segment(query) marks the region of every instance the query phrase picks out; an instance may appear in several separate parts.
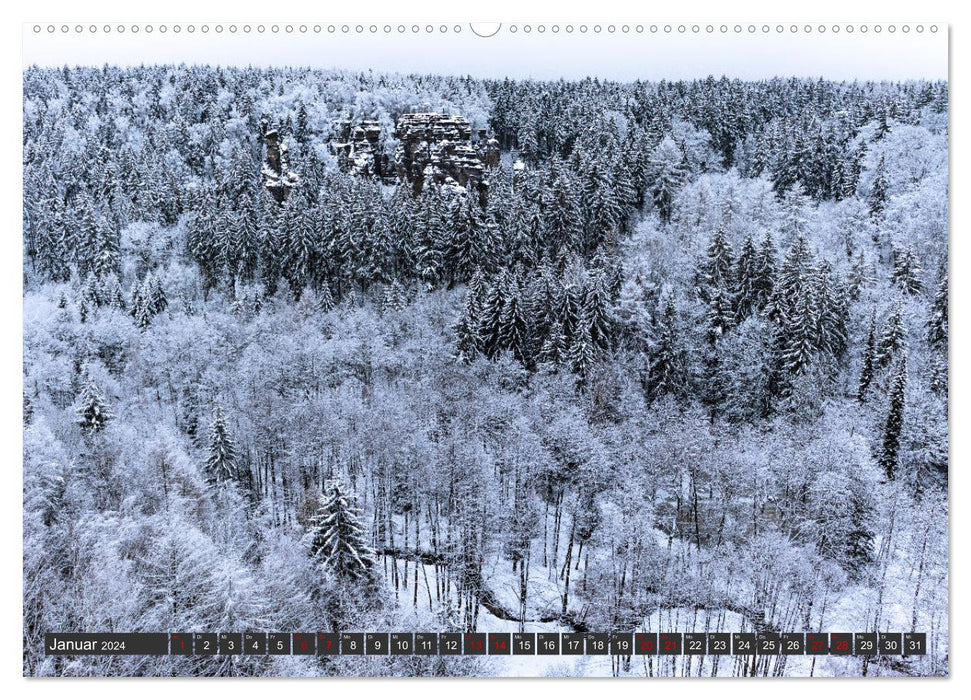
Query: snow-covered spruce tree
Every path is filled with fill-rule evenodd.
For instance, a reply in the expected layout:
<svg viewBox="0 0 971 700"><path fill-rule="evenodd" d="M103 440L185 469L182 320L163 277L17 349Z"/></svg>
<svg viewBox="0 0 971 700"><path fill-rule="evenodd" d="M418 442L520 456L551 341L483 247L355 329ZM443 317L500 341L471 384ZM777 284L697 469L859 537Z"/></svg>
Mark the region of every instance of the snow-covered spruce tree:
<svg viewBox="0 0 971 700"><path fill-rule="evenodd" d="M757 302L757 286L758 260L759 252L754 241L751 231L745 238L735 266L733 297L733 304L739 321L745 320L755 309Z"/></svg>
<svg viewBox="0 0 971 700"><path fill-rule="evenodd" d="M231 232L225 257L230 273L238 275L242 281L248 282L253 279L258 265L259 251L258 211L256 201L256 196L252 187L247 187L239 198L230 224Z"/></svg>
<svg viewBox="0 0 971 700"><path fill-rule="evenodd" d="M798 279L790 283L783 280L780 289L792 290L787 294L778 296L776 304L776 367L782 374L782 385L811 363L818 349L818 334L820 310L812 288L802 271L794 271Z"/></svg>
<svg viewBox="0 0 971 700"><path fill-rule="evenodd" d="M868 150L866 139L861 139L855 152L849 156L849 163L845 166L841 186L841 198L845 199L855 195L865 160Z"/></svg>
<svg viewBox="0 0 971 700"><path fill-rule="evenodd" d="M875 218L881 216L885 210L888 198L888 192L889 186L886 175L885 159L881 155L876 171L868 199L870 215Z"/></svg>
<svg viewBox="0 0 971 700"><path fill-rule="evenodd" d="M107 300L107 304L123 311L127 308L124 294L122 290L120 282L115 274L109 274L105 280L103 287L105 296Z"/></svg>
<svg viewBox="0 0 971 700"><path fill-rule="evenodd" d="M845 556L847 566L854 577L863 571L873 560L874 533L872 523L874 508L873 498L862 482L855 481L850 484L849 502L850 506L849 517L851 527L846 534L845 545Z"/></svg>
<svg viewBox="0 0 971 700"><path fill-rule="evenodd" d="M583 177L583 195L582 204L586 212L585 223L585 232L583 246L584 252L589 254L602 244L612 242L613 236L620 226L624 213L616 195L613 175L609 170L609 166L598 157L594 157L589 162Z"/></svg>
<svg viewBox="0 0 971 700"><path fill-rule="evenodd" d="M38 224L39 234L36 254L41 268L52 281L68 281L70 277L69 259L68 254L71 248L63 215L63 208L58 197L54 197L49 200L46 207L42 210L44 214Z"/></svg>
<svg viewBox="0 0 971 700"><path fill-rule="evenodd" d="M871 314L871 318L867 341L863 354L863 365L858 386L858 400L862 403L866 400L866 396L873 379L875 367L876 355L876 328L875 311Z"/></svg>
<svg viewBox="0 0 971 700"><path fill-rule="evenodd" d="M391 283L385 287L381 302L381 310L384 312L394 312L401 311L407 304L407 294L404 288L396 277Z"/></svg>
<svg viewBox="0 0 971 700"><path fill-rule="evenodd" d="M771 232L767 231L763 238L756 261L755 270L754 297L754 308L761 311L770 303L774 289L776 274L776 261L777 253L774 239Z"/></svg>
<svg viewBox="0 0 971 700"><path fill-rule="evenodd" d="M849 314L847 304L847 293L845 284L832 270L829 262L824 260L818 267L815 281L815 296L820 307L818 338L819 346L831 359L840 360L848 347L848 332Z"/></svg>
<svg viewBox="0 0 971 700"><path fill-rule="evenodd" d="M662 222L668 222L673 212L673 202L676 195L681 189L687 177L687 170L684 163L684 154L672 138L668 135L659 144L652 155L650 167L651 177L651 187L654 202Z"/></svg>
<svg viewBox="0 0 971 700"><path fill-rule="evenodd" d="M186 240L189 252L198 264L207 288L214 286L218 280L220 253L218 242L220 238L220 228L223 224L219 213L220 204L211 188L205 188L202 192L194 214L189 220Z"/></svg>
<svg viewBox="0 0 971 700"><path fill-rule="evenodd" d="M513 285L514 281L510 279L511 275L506 268L501 268L492 283L482 297L482 306L479 318L479 333L484 353L492 360L501 350L501 336L502 322L506 300L509 295L509 288Z"/></svg>
<svg viewBox="0 0 971 700"><path fill-rule="evenodd" d="M699 267L697 275L699 287L702 299L707 301L715 288L730 288L734 286L734 255L726 234L724 227L720 226L713 235L709 243L706 256Z"/></svg>
<svg viewBox="0 0 971 700"><path fill-rule="evenodd" d="M915 250L911 246L904 248L895 248L893 257L892 282L910 296L918 294L923 290L923 283L921 279L922 270Z"/></svg>
<svg viewBox="0 0 971 700"><path fill-rule="evenodd" d="M306 195L302 193L288 198L283 209L283 249L281 253L283 257L283 276L290 284L292 289L299 290L314 284L316 271L320 268L319 238L312 216L313 211Z"/></svg>
<svg viewBox="0 0 971 700"><path fill-rule="evenodd" d="M208 444L208 455L204 467L207 480L212 484L221 484L234 479L237 476L235 446L230 436L223 417L222 407L217 404L213 411L213 419L210 425Z"/></svg>
<svg viewBox="0 0 971 700"><path fill-rule="evenodd" d="M578 182L573 172L560 161L555 161L551 167L551 174L553 181L550 207L545 216L546 236L550 250L559 251L579 250L582 234L582 217Z"/></svg>
<svg viewBox="0 0 971 700"><path fill-rule="evenodd" d="M76 407L77 423L85 433L99 433L113 417L112 413L102 393L93 380L89 377L83 389Z"/></svg>
<svg viewBox="0 0 971 700"><path fill-rule="evenodd" d="M156 274L150 274L146 280L145 287L146 297L149 307L155 315L164 311L168 308L168 300L160 279Z"/></svg>
<svg viewBox="0 0 971 700"><path fill-rule="evenodd" d="M135 321L136 326L143 329L149 327L153 315L150 311L147 303L144 302L140 292L132 308L132 315Z"/></svg>
<svg viewBox="0 0 971 700"><path fill-rule="evenodd" d="M782 203L783 223L782 230L786 237L803 237L807 232L808 216L812 209L812 200L806 195L802 185L794 184L784 192Z"/></svg>
<svg viewBox="0 0 971 700"><path fill-rule="evenodd" d="M685 365L678 326L677 315L672 300L668 299L665 303L663 311L659 315L656 332L657 341L650 358L650 375L648 379L648 393L651 400L668 393L680 394L685 387L686 381Z"/></svg>
<svg viewBox="0 0 971 700"><path fill-rule="evenodd" d="M732 309L730 294L720 286L716 286L710 294L706 319L706 338L713 347L734 325L735 316Z"/></svg>
<svg viewBox="0 0 971 700"><path fill-rule="evenodd" d="M79 304L82 300L88 308L100 307L106 304L107 300L104 298L102 286L93 272L89 272L85 277L85 281L79 292Z"/></svg>
<svg viewBox="0 0 971 700"><path fill-rule="evenodd" d="M563 329L562 323L556 322L549 330L545 339L542 344L539 355L539 362L555 365L561 364L567 358L567 341Z"/></svg>
<svg viewBox="0 0 971 700"><path fill-rule="evenodd" d="M372 577L376 561L376 554L369 544L367 534L361 520L360 512L344 492L339 482L333 479L327 485L318 510L311 520L309 528L311 537L310 556L325 568L333 572L339 579L367 580Z"/></svg>
<svg viewBox="0 0 971 700"><path fill-rule="evenodd" d="M785 316L788 311L808 289L808 283L814 262L812 254L809 249L805 237L800 235L794 239L779 269L773 284L772 296L769 302L769 315L771 319L779 323L784 322Z"/></svg>
<svg viewBox="0 0 971 700"><path fill-rule="evenodd" d="M892 480L896 477L905 403L905 394L907 378L907 369L906 356L902 356L894 368L889 394L890 403L887 418L884 424L882 435L882 442L879 453L879 464L885 470L888 480Z"/></svg>
<svg viewBox="0 0 971 700"><path fill-rule="evenodd" d="M622 233L628 233L630 216L635 210L637 205L637 194L632 173L621 156L615 159L612 169L615 199L620 210L620 228Z"/></svg>
<svg viewBox="0 0 971 700"><path fill-rule="evenodd" d="M897 304L882 328L877 344L875 359L876 359L876 366L880 369L886 368L904 347L906 340L906 332L903 322L903 314L901 305Z"/></svg>
<svg viewBox="0 0 971 700"><path fill-rule="evenodd" d="M427 186L413 202L409 200L401 206L407 213L412 225L408 232L411 264L415 275L429 286L438 285L444 273L443 266L445 217L443 201L437 188Z"/></svg>
<svg viewBox="0 0 971 700"><path fill-rule="evenodd" d="M511 351L516 359L527 368L533 366L534 362L530 348L529 330L520 290L514 283L509 290L509 295L506 299L500 316L499 347Z"/></svg>
<svg viewBox="0 0 971 700"><path fill-rule="evenodd" d="M479 333L479 320L475 318L474 305L471 300L472 294L468 291L463 307L463 311L455 324L456 346L456 359L464 363L471 363L482 351L482 342Z"/></svg>
<svg viewBox="0 0 971 700"><path fill-rule="evenodd" d="M468 193L463 196L456 197L449 211L449 219L451 234L448 244L448 255L445 260L451 285L468 280L477 268L488 270L494 267L496 250L498 245L496 228L492 222L485 220L473 193Z"/></svg>
<svg viewBox="0 0 971 700"><path fill-rule="evenodd" d="M597 272L590 277L585 285L581 299L581 312L589 322L590 326L591 339L596 347L606 351L612 344L613 334L613 323L608 308L611 303L604 272Z"/></svg>
<svg viewBox="0 0 971 700"><path fill-rule="evenodd" d="M934 348L946 351L948 343L948 277L946 269L942 269L940 280L937 287L931 309L931 313L928 322L928 341Z"/></svg>
<svg viewBox="0 0 971 700"><path fill-rule="evenodd" d="M584 313L581 316L574 333L567 353L571 368L576 375L582 379L586 377L587 373L596 359L596 354L592 339L590 322Z"/></svg>
<svg viewBox="0 0 971 700"><path fill-rule="evenodd" d="M141 286L133 290L131 297L131 312L138 327L143 328L147 327L155 316L165 310L169 304L160 280L157 276L150 272L146 276Z"/></svg>

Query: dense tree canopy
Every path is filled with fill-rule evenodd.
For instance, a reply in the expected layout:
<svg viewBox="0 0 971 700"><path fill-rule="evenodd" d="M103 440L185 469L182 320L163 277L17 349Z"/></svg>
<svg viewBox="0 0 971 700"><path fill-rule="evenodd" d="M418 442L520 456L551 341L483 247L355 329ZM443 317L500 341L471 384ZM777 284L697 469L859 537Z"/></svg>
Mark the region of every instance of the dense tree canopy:
<svg viewBox="0 0 971 700"><path fill-rule="evenodd" d="M197 657L44 657L39 648L45 631L65 630L533 629L539 621L566 630L927 630L932 653L904 659L819 658L814 674L947 673L947 84L778 79L756 82L711 78L689 82L525 81L203 66L102 67L24 71L24 669L26 674L501 674L505 661L482 657ZM420 190L340 170L331 146L343 121L374 120L382 126L379 148L394 153L394 124L403 113L458 113L496 137L502 153L483 190L431 183ZM811 658L724 664L687 656L678 663L606 667L606 673L680 675L808 673ZM282 204L266 190L262 121L280 129L297 183Z"/></svg>

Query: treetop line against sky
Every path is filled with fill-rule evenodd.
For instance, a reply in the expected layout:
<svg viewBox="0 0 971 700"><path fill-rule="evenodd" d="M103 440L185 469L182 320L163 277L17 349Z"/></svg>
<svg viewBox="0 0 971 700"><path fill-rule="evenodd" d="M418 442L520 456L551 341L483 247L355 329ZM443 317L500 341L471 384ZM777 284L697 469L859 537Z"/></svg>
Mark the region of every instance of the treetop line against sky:
<svg viewBox="0 0 971 700"><path fill-rule="evenodd" d="M607 32L605 23L601 33L572 31L510 32L508 25L490 38L476 37L465 23L461 33L441 32L438 22L430 35L422 22L419 34L412 34L410 23L402 36L393 22L391 32L371 34L367 23L360 35L352 23L345 35L340 24L332 34L324 23L320 33L299 31L295 23L293 33L271 33L268 27L263 34L236 32L197 32L109 33L76 32L72 23L68 33L48 34L46 25L36 34L31 23L24 26L23 65L135 65L151 63L190 63L220 65L293 66L403 72L441 73L444 65L450 74L475 76L550 79L594 76L619 80L699 79L711 75L747 79L763 79L779 76L820 77L836 80L863 80L946 79L948 70L947 25L922 24L922 31L882 28L848 32L845 25L819 33L817 23L809 34L801 24L794 34L788 24L780 34L774 22L766 34L760 22L751 35L746 22L738 34L731 23L723 35L717 22L709 35L701 24L699 34L677 31L665 32L662 24L653 34L648 23L640 34L631 22L629 32Z"/></svg>
<svg viewBox="0 0 971 700"><path fill-rule="evenodd" d="M367 675L922 676L948 673L948 84L942 81L838 82L820 80L542 81L279 68L148 65L26 69L23 74L24 266L24 672L28 675ZM928 634L923 657L599 658L59 657L42 654L45 632L181 631L919 631Z"/></svg>

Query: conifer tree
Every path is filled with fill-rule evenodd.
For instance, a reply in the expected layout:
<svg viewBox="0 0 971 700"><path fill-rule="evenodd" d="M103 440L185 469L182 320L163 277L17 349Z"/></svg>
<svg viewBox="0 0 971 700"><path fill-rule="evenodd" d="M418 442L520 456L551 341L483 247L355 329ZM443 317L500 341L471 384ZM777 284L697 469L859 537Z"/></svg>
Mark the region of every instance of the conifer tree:
<svg viewBox="0 0 971 700"><path fill-rule="evenodd" d="M906 332L903 324L902 309L899 303L891 313L883 327L877 343L875 356L876 366L881 369L889 366L891 362L904 347L906 339Z"/></svg>
<svg viewBox="0 0 971 700"><path fill-rule="evenodd" d="M891 278L893 283L899 287L906 293L912 295L919 294L923 289L923 284L921 278L922 270L915 250L911 247L895 249L894 254L893 266Z"/></svg>
<svg viewBox="0 0 971 700"><path fill-rule="evenodd" d="M165 311L168 307L168 299L160 279L157 275L150 273L146 282L147 302L152 312L156 315Z"/></svg>
<svg viewBox="0 0 971 700"><path fill-rule="evenodd" d="M875 218L882 215L886 207L888 196L889 185L887 180L885 162L882 155L877 166L873 183L868 199L870 215Z"/></svg>
<svg viewBox="0 0 971 700"><path fill-rule="evenodd" d="M651 399L670 393L680 393L683 388L684 378L684 370L676 312L672 300L667 300L659 317L659 326L656 345L651 355L650 364L650 374L648 380L649 394Z"/></svg>
<svg viewBox="0 0 971 700"><path fill-rule="evenodd" d="M828 261L823 261L816 270L814 296L819 307L818 347L836 361L841 359L848 346L848 330L849 314L846 300L847 292L844 284L834 274Z"/></svg>
<svg viewBox="0 0 971 700"><path fill-rule="evenodd" d="M252 187L246 187L240 197L230 225L231 229L228 241L228 248L223 255L231 276L230 283L234 281L236 276L247 282L253 279L257 270L259 255L259 242L258 211Z"/></svg>
<svg viewBox="0 0 971 700"><path fill-rule="evenodd" d="M581 302L581 313L589 324L591 340L596 348L606 350L612 345L612 323L608 309L609 297L605 284L604 275L600 272L591 276L585 284Z"/></svg>
<svg viewBox="0 0 971 700"><path fill-rule="evenodd" d="M450 281L452 285L468 280L476 268L492 269L495 263L496 243L496 233L494 224L484 219L474 194L470 193L457 198L451 209L451 237L449 243L449 254L446 259L450 267Z"/></svg>
<svg viewBox="0 0 971 700"><path fill-rule="evenodd" d="M776 248L771 232L766 231L761 244L755 267L754 304L754 308L761 311L768 306L773 295L776 275Z"/></svg>
<svg viewBox="0 0 971 700"><path fill-rule="evenodd" d="M529 347L529 331L523 304L518 286L512 284L507 290L508 295L505 299L500 317L499 340L499 348L506 350L510 350L518 361L528 368L532 367L533 359Z"/></svg>
<svg viewBox="0 0 971 700"><path fill-rule="evenodd" d="M562 323L556 322L550 328L543 342L540 352L539 361L556 365L563 363L567 358L567 351L568 349L566 337L563 331Z"/></svg>
<svg viewBox="0 0 971 700"><path fill-rule="evenodd" d="M99 433L113 417L112 413L102 393L93 380L89 377L83 389L76 407L76 421L84 433Z"/></svg>
<svg viewBox="0 0 971 700"><path fill-rule="evenodd" d="M868 492L863 489L861 482L852 482L849 497L851 527L846 535L845 548L845 554L850 570L853 574L858 574L872 562L874 557L874 540L875 534L871 523L873 510L872 498Z"/></svg>
<svg viewBox="0 0 971 700"><path fill-rule="evenodd" d="M666 137L657 147L652 155L650 170L652 174L652 188L654 203L658 211L662 222L667 223L672 216L674 198L683 186L687 176L687 172L684 162L684 155L672 138Z"/></svg>
<svg viewBox="0 0 971 700"><path fill-rule="evenodd" d="M484 352L491 360L502 350L501 341L502 324L505 304L508 297L509 279L510 274L506 268L501 268L492 284L484 294L482 307L479 318L480 320L479 331Z"/></svg>
<svg viewBox="0 0 971 700"><path fill-rule="evenodd" d="M562 289L559 298L559 303L556 313L556 317L562 325L563 332L567 340L568 345L572 342L572 338L576 328L578 326L581 313L580 296L580 292L575 284L567 284Z"/></svg>
<svg viewBox="0 0 971 700"><path fill-rule="evenodd" d="M728 241L724 227L720 226L715 232L710 240L705 259L699 267L698 274L699 289L703 300L708 300L716 289L731 289L734 285L734 258L730 243Z"/></svg>
<svg viewBox="0 0 971 700"><path fill-rule="evenodd" d="M407 305L407 295L404 288L396 277L391 283L385 287L381 302L381 307L383 311L400 311Z"/></svg>
<svg viewBox="0 0 971 700"><path fill-rule="evenodd" d="M460 362L467 363L471 362L479 355L482 350L481 338L479 334L479 321L474 317L468 294L462 312L455 324L456 344L456 357Z"/></svg>
<svg viewBox="0 0 971 700"><path fill-rule="evenodd" d="M258 225L258 235L260 254L260 272L267 296L273 296L276 292L283 269L283 236L281 232L281 209L269 197L262 199L263 205L259 208ZM331 247L336 250L336 243Z"/></svg>
<svg viewBox="0 0 971 700"><path fill-rule="evenodd" d="M790 379L811 363L817 350L819 308L809 289L804 287L796 289L792 299L784 306L778 322L777 341L777 360L779 369Z"/></svg>
<svg viewBox="0 0 971 700"><path fill-rule="evenodd" d="M782 232L789 237L800 237L805 235L807 227L807 216L812 203L800 184L794 184L785 191L782 202L783 218Z"/></svg>
<svg viewBox="0 0 971 700"><path fill-rule="evenodd" d="M861 139L859 145L854 153L850 158L849 167L845 169L842 184L841 190L843 198L848 198L855 195L866 157L868 149L865 140Z"/></svg>
<svg viewBox="0 0 971 700"><path fill-rule="evenodd" d="M928 341L935 348L946 352L948 344L948 277L946 268L941 270L941 275L932 304L930 317L928 321Z"/></svg>
<svg viewBox="0 0 971 700"><path fill-rule="evenodd" d="M138 327L143 328L147 327L155 316L167 308L168 302L164 290L158 277L149 271L140 286L133 289L131 297L131 312Z"/></svg>
<svg viewBox="0 0 971 700"><path fill-rule="evenodd" d="M120 282L115 274L110 274L105 278L105 282L103 286L104 293L108 304L118 309L123 311L127 309L125 296L122 290Z"/></svg>
<svg viewBox="0 0 971 700"><path fill-rule="evenodd" d="M866 344L863 355L863 365L858 386L858 399L862 403L866 400L866 396L874 376L876 357L876 329L875 310L871 315L870 325Z"/></svg>
<svg viewBox="0 0 971 700"><path fill-rule="evenodd" d="M731 305L730 294L719 286L714 288L710 296L706 318L706 335L708 342L712 345L716 344L719 339L723 337L734 324L735 316Z"/></svg>
<svg viewBox="0 0 971 700"><path fill-rule="evenodd" d="M538 267L534 278L529 288L529 313L534 334L538 340L546 337L557 320L556 310L558 305L559 283L552 268L544 261Z"/></svg>
<svg viewBox="0 0 971 700"><path fill-rule="evenodd" d="M804 237L800 235L795 238L786 255L772 288L772 294L769 313L770 317L778 322L783 320L790 307L809 291L809 283L812 264L812 257Z"/></svg>
<svg viewBox="0 0 971 700"><path fill-rule="evenodd" d="M896 364L891 381L889 395L889 411L884 425L882 442L879 453L879 464L885 470L888 480L895 480L897 471L901 435L903 425L907 371L906 357L902 356Z"/></svg>
<svg viewBox="0 0 971 700"><path fill-rule="evenodd" d="M582 216L575 177L566 165L557 161L553 166L552 173L553 177L551 199L545 215L545 227L550 251L579 251L582 235Z"/></svg>
<svg viewBox="0 0 971 700"><path fill-rule="evenodd" d="M38 224L39 232L36 255L42 269L52 281L66 281L70 279L68 234L64 219L63 207L58 198L50 198L43 220Z"/></svg>
<svg viewBox="0 0 971 700"><path fill-rule="evenodd" d="M623 151L626 161L626 166L630 176L634 198L634 205L638 210L644 206L648 189L647 179L650 155L656 145L646 128L632 128L628 130L627 143Z"/></svg>
<svg viewBox="0 0 971 700"><path fill-rule="evenodd" d="M620 230L625 233L628 231L628 218L637 205L637 195L632 174L622 158L617 158L614 163L612 171L612 178L614 199L618 208Z"/></svg>
<svg viewBox="0 0 971 700"><path fill-rule="evenodd" d="M595 156L589 163L584 178L583 202L585 211L586 230L584 238L583 252L589 254L603 243L612 241L622 222L623 210L615 192L614 181L607 165Z"/></svg>
<svg viewBox="0 0 971 700"><path fill-rule="evenodd" d="M235 446L230 436L224 420L221 406L217 404L213 411L213 419L210 425L208 443L208 454L205 464L206 479L209 483L219 485L236 478L236 459Z"/></svg>
<svg viewBox="0 0 971 700"><path fill-rule="evenodd" d="M739 321L744 320L757 308L758 300L758 263L759 253L751 233L749 233L744 241L735 266L734 277L734 305Z"/></svg>
<svg viewBox="0 0 971 700"><path fill-rule="evenodd" d="M198 264L207 288L216 285L221 259L219 244L220 236L220 227L223 221L219 202L212 191L208 187L202 193L197 206L188 224L187 241L189 252ZM268 250L276 250L276 248L264 248Z"/></svg>
<svg viewBox="0 0 971 700"><path fill-rule="evenodd" d="M283 242L283 275L295 291L316 284L319 268L320 248L319 235L312 217L313 210L305 196L294 193L287 200L284 206L282 222L284 235Z"/></svg>
<svg viewBox="0 0 971 700"><path fill-rule="evenodd" d="M429 285L438 285L442 281L444 263L442 258L445 251L443 213L443 205L438 189L433 187L426 187L414 201L414 225L412 234L411 256L417 276Z"/></svg>
<svg viewBox="0 0 971 700"><path fill-rule="evenodd" d="M100 278L118 271L120 263L120 255L118 234L101 216L96 213L90 202L85 210L82 222L81 259L80 271L88 271Z"/></svg>
<svg viewBox="0 0 971 700"><path fill-rule="evenodd" d="M569 363L572 370L581 379L585 378L595 359L595 350L592 339L590 322L582 312L572 337L567 353Z"/></svg>
<svg viewBox="0 0 971 700"><path fill-rule="evenodd" d="M376 560L376 554L369 544L367 535L361 520L360 512L344 493L338 481L332 480L326 486L319 509L310 521L310 556L322 566L334 573L339 579L368 580L372 578Z"/></svg>

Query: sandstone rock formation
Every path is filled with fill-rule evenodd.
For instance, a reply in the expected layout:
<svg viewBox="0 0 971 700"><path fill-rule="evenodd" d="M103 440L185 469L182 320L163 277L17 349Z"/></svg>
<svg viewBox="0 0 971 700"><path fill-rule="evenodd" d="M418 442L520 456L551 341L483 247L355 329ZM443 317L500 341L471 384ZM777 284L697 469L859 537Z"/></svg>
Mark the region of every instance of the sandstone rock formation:
<svg viewBox="0 0 971 700"><path fill-rule="evenodd" d="M261 124L263 140L266 147L266 153L262 171L267 189L278 203L282 204L286 199L290 191L299 181L297 174L288 169L286 154L287 148L278 131L270 128L267 121L263 120Z"/></svg>
<svg viewBox="0 0 971 700"><path fill-rule="evenodd" d="M341 124L338 139L332 143L332 150L337 155L340 168L346 172L376 177L387 183L407 183L415 194L419 194L428 182L456 189L474 189L483 195L488 186L488 170L499 165L499 142L483 129L478 130L475 136L467 119L461 116L436 113L416 113L403 115L399 118L394 135L398 143L392 162L380 149L381 130L377 122L368 120L355 124L348 121Z"/></svg>

